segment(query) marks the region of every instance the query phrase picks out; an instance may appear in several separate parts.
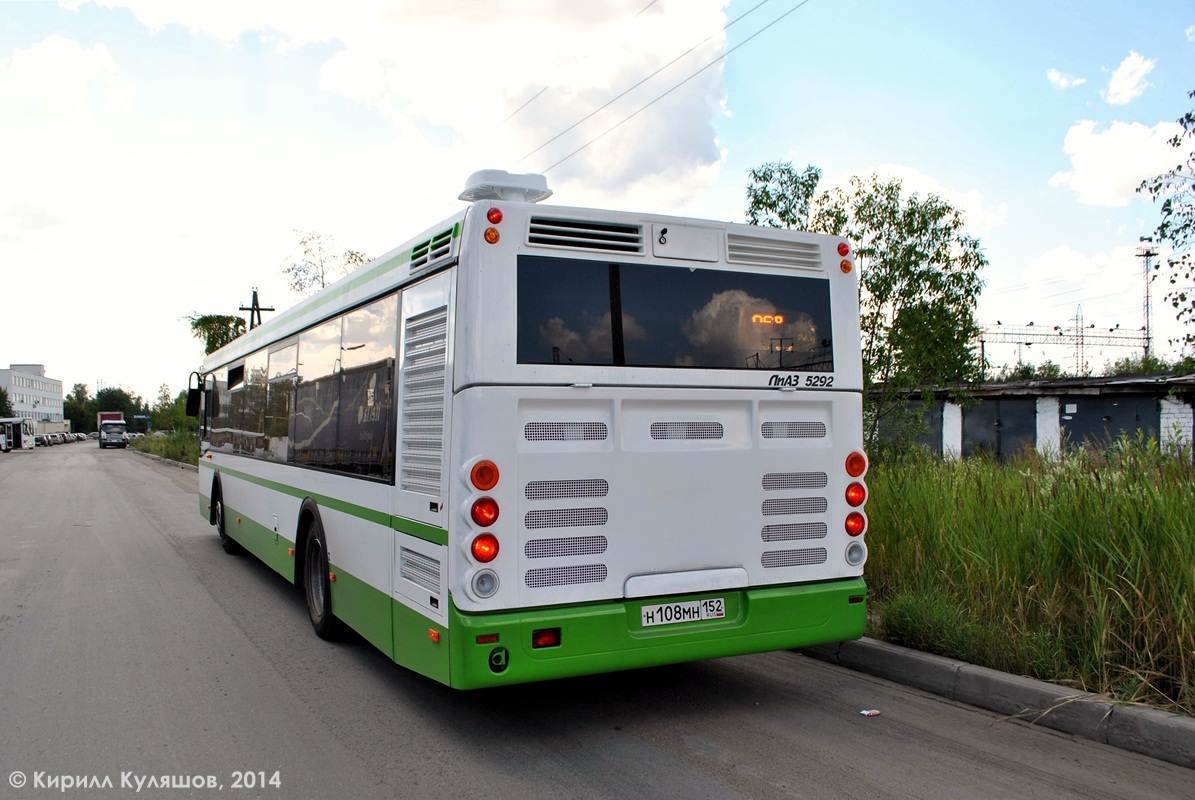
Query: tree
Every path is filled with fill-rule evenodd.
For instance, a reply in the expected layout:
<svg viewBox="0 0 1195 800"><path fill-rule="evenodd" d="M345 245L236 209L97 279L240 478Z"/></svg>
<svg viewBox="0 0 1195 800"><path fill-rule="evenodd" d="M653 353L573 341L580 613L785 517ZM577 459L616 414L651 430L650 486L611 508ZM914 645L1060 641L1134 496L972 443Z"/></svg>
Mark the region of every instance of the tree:
<svg viewBox="0 0 1195 800"><path fill-rule="evenodd" d="M205 348L205 354L210 354L244 334L247 326L243 318L233 315L220 315L216 314L202 315L195 314L187 318L190 324L193 336L203 341Z"/></svg>
<svg viewBox="0 0 1195 800"><path fill-rule="evenodd" d="M1180 151L1180 162L1176 167L1161 175L1142 181L1137 192L1147 192L1155 202L1161 200L1162 219L1155 232L1158 242L1171 245L1172 251L1166 261L1171 289L1165 297L1176 310L1177 320L1189 326L1195 324L1195 287L1190 285L1195 279L1195 110L1191 110L1177 120L1182 130L1169 140L1169 144ZM1195 332L1187 331L1180 340L1187 345L1195 344ZM1188 93L1188 97L1195 99L1195 90ZM1154 269L1162 269L1160 262Z"/></svg>
<svg viewBox="0 0 1195 800"><path fill-rule="evenodd" d="M963 214L937 195L905 195L900 180L852 177L848 189L836 188L817 195L821 172L813 165L798 173L790 163L775 162L752 171L748 190L748 222L776 227L795 228L841 236L851 242L860 272L860 319L864 367L864 388L869 404L867 439L873 444L885 418L906 410L903 400L915 389L936 385L957 385L981 379L983 364L973 345L980 331L974 315L983 282L979 273L987 263L977 239L964 233Z"/></svg>
<svg viewBox="0 0 1195 800"><path fill-rule="evenodd" d="M15 413L12 407L7 391L0 387L0 417L10 418L15 417Z"/></svg>
<svg viewBox="0 0 1195 800"><path fill-rule="evenodd" d="M290 265L282 270L289 277L291 290L301 294L307 294L322 289L335 280L349 274L369 261L362 251L347 250L337 255L333 239L316 232L295 230L299 238L299 252Z"/></svg>
<svg viewBox="0 0 1195 800"><path fill-rule="evenodd" d="M63 409L63 417L71 422L71 430L78 432L89 432L95 429L94 416L94 409L89 408L92 401L88 396L88 389L85 384L75 383L69 395L64 398Z"/></svg>

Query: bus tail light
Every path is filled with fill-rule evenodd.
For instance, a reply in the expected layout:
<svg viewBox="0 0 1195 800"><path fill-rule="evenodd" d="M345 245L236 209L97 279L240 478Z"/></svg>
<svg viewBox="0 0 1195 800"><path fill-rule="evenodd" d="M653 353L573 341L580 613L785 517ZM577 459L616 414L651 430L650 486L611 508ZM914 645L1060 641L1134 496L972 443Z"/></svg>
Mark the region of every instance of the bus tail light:
<svg viewBox="0 0 1195 800"><path fill-rule="evenodd" d="M470 472L470 480L473 486L479 490L484 491L488 491L494 488L498 482L499 478L499 471L496 465L492 462L487 460L483 460L474 465Z"/></svg>
<svg viewBox="0 0 1195 800"><path fill-rule="evenodd" d="M846 459L845 466L848 475L857 478L862 476L865 472L867 468L867 460L864 454L856 451L851 453Z"/></svg>
<svg viewBox="0 0 1195 800"><path fill-rule="evenodd" d="M532 648L537 649L560 646L561 637L561 628L552 628L550 629L542 629L533 631L532 638Z"/></svg>
<svg viewBox="0 0 1195 800"><path fill-rule="evenodd" d="M483 497L476 500L472 505L470 515L473 522L480 527L488 527L492 525L497 521L499 514L499 508L497 503L493 498L487 497Z"/></svg>
<svg viewBox="0 0 1195 800"><path fill-rule="evenodd" d="M864 503L866 499L866 489L862 483L856 482L852 482L847 488L845 495L846 502L852 507L858 507Z"/></svg>
<svg viewBox="0 0 1195 800"><path fill-rule="evenodd" d="M487 221L494 225L501 223L503 219L503 212L498 208L494 207L489 209L486 214Z"/></svg>
<svg viewBox="0 0 1195 800"><path fill-rule="evenodd" d="M484 569L477 572L472 579L471 586L474 594L481 599L487 599L493 596L498 591L499 585L499 579L497 574L491 569ZM477 642L483 643L480 637ZM496 634L493 641L497 641Z"/></svg>
<svg viewBox="0 0 1195 800"><path fill-rule="evenodd" d="M493 534L487 533L482 533L474 538L470 548L473 556L476 560L482 563L488 563L492 561L497 557L499 550L499 543L497 539Z"/></svg>
<svg viewBox="0 0 1195 800"><path fill-rule="evenodd" d="M848 243L844 242L840 242L837 247L837 252L841 257L845 257L850 254L850 247Z"/></svg>
<svg viewBox="0 0 1195 800"><path fill-rule="evenodd" d="M858 536L862 534L866 527L866 518L859 512L852 512L847 517L845 523L845 528L848 534L852 536Z"/></svg>

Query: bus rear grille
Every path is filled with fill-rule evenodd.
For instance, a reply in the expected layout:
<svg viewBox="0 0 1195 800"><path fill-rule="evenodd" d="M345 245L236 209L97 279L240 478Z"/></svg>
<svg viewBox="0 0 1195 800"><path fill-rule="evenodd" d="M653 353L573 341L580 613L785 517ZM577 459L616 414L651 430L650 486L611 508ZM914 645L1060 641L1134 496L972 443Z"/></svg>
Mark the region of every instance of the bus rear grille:
<svg viewBox="0 0 1195 800"><path fill-rule="evenodd" d="M823 472L803 472L799 473L771 473L763 475L762 484L763 489L767 491L794 489L806 489L825 488L828 483L828 475Z"/></svg>
<svg viewBox="0 0 1195 800"><path fill-rule="evenodd" d="M609 483L603 479L584 479L582 480L536 481L529 482L525 487L525 495L528 500L546 500L603 497L607 496L609 491Z"/></svg>
<svg viewBox="0 0 1195 800"><path fill-rule="evenodd" d="M643 252L643 236L641 226L603 222L558 219L542 217L531 217L527 243L534 245L637 254Z"/></svg>
<svg viewBox="0 0 1195 800"><path fill-rule="evenodd" d="M764 542L771 542L817 539L825 538L828 533L828 526L823 522L817 523L805 523L766 525L761 529L761 537Z"/></svg>
<svg viewBox="0 0 1195 800"><path fill-rule="evenodd" d="M400 488L433 496L440 495L443 451L444 414L447 348L447 307L442 307L408 319L405 324L404 364L401 374L402 385L401 458Z"/></svg>
<svg viewBox="0 0 1195 800"><path fill-rule="evenodd" d="M406 548L400 548L400 576L405 579L423 588L434 595L438 595L440 590L440 562L437 560Z"/></svg>
<svg viewBox="0 0 1195 800"><path fill-rule="evenodd" d="M798 514L810 514L825 513L828 508L828 503L825 497L811 497L807 498L790 498L765 500L762 505L762 514L768 516Z"/></svg>
<svg viewBox="0 0 1195 800"><path fill-rule="evenodd" d="M803 268L810 269L822 269L820 245L802 242L780 241L775 239L734 234L728 234L728 261L734 263Z"/></svg>
<svg viewBox="0 0 1195 800"><path fill-rule="evenodd" d="M577 509L540 510L526 512L524 523L527 529L534 529L591 526L605 525L608 520L608 511L603 508L579 508Z"/></svg>
<svg viewBox="0 0 1195 800"><path fill-rule="evenodd" d="M526 543L524 551L527 558L551 558L601 554L607 550L609 540L604 536L588 536L584 537L540 539L531 540Z"/></svg>
<svg viewBox="0 0 1195 800"><path fill-rule="evenodd" d="M698 439L702 440L723 439L724 432L722 424L717 422L659 422L651 424L650 435L653 440Z"/></svg>
<svg viewBox="0 0 1195 800"><path fill-rule="evenodd" d="M605 440L608 435L607 424L600 422L531 422L525 424L524 433L526 441L569 441L592 440Z"/></svg>
<svg viewBox="0 0 1195 800"><path fill-rule="evenodd" d="M437 234L430 239L415 245L412 251L410 267L410 275L414 276L431 270L451 254L453 238L453 229L448 229Z"/></svg>
<svg viewBox="0 0 1195 800"><path fill-rule="evenodd" d="M775 568L824 564L827 559L827 551L824 547L792 550L772 551L764 552L761 559L762 567L767 568Z"/></svg>
<svg viewBox="0 0 1195 800"><path fill-rule="evenodd" d="M557 567L529 570L525 575L525 583L528 587L533 588L590 583L599 583L606 580L608 571L605 565L596 564L565 567Z"/></svg>
<svg viewBox="0 0 1195 800"><path fill-rule="evenodd" d="M825 438L827 431L825 423L821 422L764 422L761 431L763 438L767 439L784 438Z"/></svg>

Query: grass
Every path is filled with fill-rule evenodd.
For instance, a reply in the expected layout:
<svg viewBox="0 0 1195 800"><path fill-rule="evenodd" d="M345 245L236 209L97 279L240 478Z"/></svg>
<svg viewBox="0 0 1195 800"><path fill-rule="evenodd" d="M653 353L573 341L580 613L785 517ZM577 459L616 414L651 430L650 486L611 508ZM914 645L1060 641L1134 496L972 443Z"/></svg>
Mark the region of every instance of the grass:
<svg viewBox="0 0 1195 800"><path fill-rule="evenodd" d="M1073 686L1120 700L1143 702L1195 715L1195 472L1188 451L1177 456L1161 453L1153 442L1121 440L1108 452L1074 451L1053 462L1030 456L1006 464L983 458L947 463L921 452L878 463L869 472L868 578L876 620L870 634L892 642L986 666Z"/></svg>
<svg viewBox="0 0 1195 800"><path fill-rule="evenodd" d="M165 436L151 435L136 439L131 442L131 446L140 451L172 460L194 465L198 462L199 450L199 443L197 434L189 431L175 431Z"/></svg>

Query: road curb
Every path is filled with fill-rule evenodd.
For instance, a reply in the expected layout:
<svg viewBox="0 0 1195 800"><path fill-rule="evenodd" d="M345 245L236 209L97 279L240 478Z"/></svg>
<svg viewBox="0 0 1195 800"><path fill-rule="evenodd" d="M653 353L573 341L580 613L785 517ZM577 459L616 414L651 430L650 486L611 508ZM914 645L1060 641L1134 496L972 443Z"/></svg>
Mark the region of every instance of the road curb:
<svg viewBox="0 0 1195 800"><path fill-rule="evenodd" d="M803 654L1021 720L1128 750L1186 767L1195 768L1195 718L1150 708L1109 702L1106 698L1034 679L1004 673L957 660L931 655L864 637L858 640L801 649Z"/></svg>
<svg viewBox="0 0 1195 800"><path fill-rule="evenodd" d="M198 473L198 466L169 459L141 451L134 448L127 448L141 456L172 466L193 471Z"/></svg>

